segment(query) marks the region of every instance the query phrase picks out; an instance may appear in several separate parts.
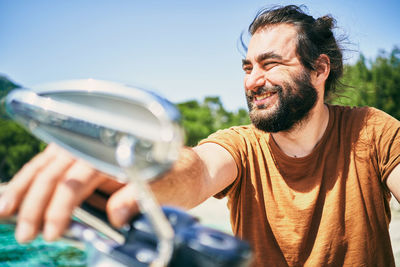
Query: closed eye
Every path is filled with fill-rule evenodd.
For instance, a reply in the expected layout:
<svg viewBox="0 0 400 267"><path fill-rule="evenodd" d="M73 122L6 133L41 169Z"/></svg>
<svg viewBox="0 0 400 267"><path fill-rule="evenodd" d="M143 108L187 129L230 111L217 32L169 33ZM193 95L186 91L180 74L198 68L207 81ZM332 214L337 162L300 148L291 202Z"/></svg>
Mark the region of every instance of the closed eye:
<svg viewBox="0 0 400 267"><path fill-rule="evenodd" d="M242 62L242 68L246 74L249 74L252 70L252 65L250 61L251 60L243 59Z"/></svg>
<svg viewBox="0 0 400 267"><path fill-rule="evenodd" d="M264 69L268 70L280 64L279 62L274 61L271 61L263 63L263 65Z"/></svg>
<svg viewBox="0 0 400 267"><path fill-rule="evenodd" d="M243 65L242 68L246 74L250 74L252 70L252 66L250 65Z"/></svg>

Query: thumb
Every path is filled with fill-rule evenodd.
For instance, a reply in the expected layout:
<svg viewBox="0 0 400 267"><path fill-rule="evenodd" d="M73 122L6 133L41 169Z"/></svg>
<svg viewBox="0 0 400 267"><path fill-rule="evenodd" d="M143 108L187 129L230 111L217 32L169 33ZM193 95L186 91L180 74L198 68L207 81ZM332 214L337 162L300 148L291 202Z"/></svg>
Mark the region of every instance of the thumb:
<svg viewBox="0 0 400 267"><path fill-rule="evenodd" d="M139 207L134 195L134 189L132 184L128 184L111 195L107 203L106 209L108 216L108 218L112 225L116 227L121 227L128 222L134 216L139 212Z"/></svg>

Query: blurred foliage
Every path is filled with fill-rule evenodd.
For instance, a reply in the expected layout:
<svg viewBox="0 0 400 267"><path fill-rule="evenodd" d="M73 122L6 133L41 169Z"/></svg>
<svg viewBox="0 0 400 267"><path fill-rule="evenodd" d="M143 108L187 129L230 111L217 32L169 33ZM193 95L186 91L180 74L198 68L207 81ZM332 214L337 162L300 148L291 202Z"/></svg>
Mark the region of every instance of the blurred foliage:
<svg viewBox="0 0 400 267"><path fill-rule="evenodd" d="M344 71L344 75L341 82L345 85L343 89L331 102L335 104L355 106L368 106L375 107L387 113L400 120L400 48L394 47L390 53L383 51L379 51L378 56L373 60L367 60L362 54L354 65L346 65Z"/></svg>
<svg viewBox="0 0 400 267"><path fill-rule="evenodd" d="M2 182L7 181L29 160L40 151L44 148L45 144L41 142L31 135L16 123L8 119L2 104L0 107L0 181ZM10 90L21 87L14 83L4 76L0 76L0 97L4 97Z"/></svg>
<svg viewBox="0 0 400 267"><path fill-rule="evenodd" d="M227 128L234 125L238 125L249 124L250 122L247 111L243 109L240 109L236 112L230 112L225 110L219 97L207 97L200 103L194 100L176 104L182 115L182 122L186 135L186 145L190 146L194 146L202 139L219 129Z"/></svg>
<svg viewBox="0 0 400 267"><path fill-rule="evenodd" d="M0 98L2 98L6 95L12 90L16 88L20 88L21 87L10 80L5 76L0 75Z"/></svg>
<svg viewBox="0 0 400 267"><path fill-rule="evenodd" d="M345 66L344 75L341 81L345 86L332 99L329 103L353 106L373 106L390 114L400 120L400 77L400 48L396 47L390 52L380 51L374 60L367 60L362 54L355 64ZM247 110L243 109L234 112L226 111L219 97L207 97L202 101L192 100L176 104L182 115L182 122L186 135L186 145L194 146L202 139L219 129L227 128L234 125L242 125L250 123ZM0 178L4 181L9 179L27 161L44 148L44 144L40 142L12 121L0 119ZM10 90L20 87L6 77L0 75L0 97L5 96ZM0 118L5 116L4 110L0 107Z"/></svg>

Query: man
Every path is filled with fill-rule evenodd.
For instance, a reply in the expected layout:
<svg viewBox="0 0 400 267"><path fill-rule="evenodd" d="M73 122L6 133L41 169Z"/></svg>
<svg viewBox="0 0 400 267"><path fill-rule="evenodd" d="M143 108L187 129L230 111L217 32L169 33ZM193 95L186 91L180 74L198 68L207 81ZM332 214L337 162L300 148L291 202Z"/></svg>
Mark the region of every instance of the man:
<svg viewBox="0 0 400 267"><path fill-rule="evenodd" d="M333 19L327 16L316 20L294 5L260 12L248 29L252 35L243 64L245 75L244 83L252 125L237 127L217 132L194 148L184 148L180 159L169 174L151 185L160 203L192 208L211 196L221 197L228 196L233 233L249 241L255 252L255 266L395 266L388 231L390 219L389 201L391 192L400 200L400 122L380 111L370 108L354 108L331 106L324 103L325 97L333 90L342 73L342 56L332 32ZM24 167L11 182L10 188L0 200L0 216L9 216L19 209L18 225L16 235L20 242L32 240L43 225L44 236L48 241L59 237L67 226L71 212L97 188L112 194L106 205L110 221L116 226L121 226L138 210L130 185L119 184L94 170L84 162L74 159L65 152L51 145Z"/></svg>

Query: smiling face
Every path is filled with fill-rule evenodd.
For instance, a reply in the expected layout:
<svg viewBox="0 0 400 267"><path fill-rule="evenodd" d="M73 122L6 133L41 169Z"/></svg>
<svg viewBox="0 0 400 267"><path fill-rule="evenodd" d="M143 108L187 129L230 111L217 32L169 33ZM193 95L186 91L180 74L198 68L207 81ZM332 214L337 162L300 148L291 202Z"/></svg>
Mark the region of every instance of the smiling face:
<svg viewBox="0 0 400 267"><path fill-rule="evenodd" d="M243 69L245 73L244 83L251 120L256 127L267 132L289 131L296 125L302 121L304 121L318 99L318 95L310 80L310 72L305 69L298 59L296 52L296 38L297 34L294 26L286 24L280 24L258 30L252 37L250 41L246 58L243 62Z"/></svg>

